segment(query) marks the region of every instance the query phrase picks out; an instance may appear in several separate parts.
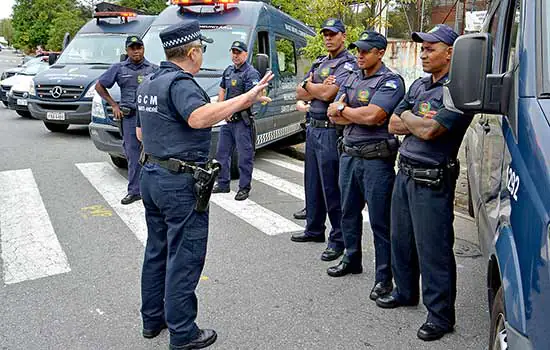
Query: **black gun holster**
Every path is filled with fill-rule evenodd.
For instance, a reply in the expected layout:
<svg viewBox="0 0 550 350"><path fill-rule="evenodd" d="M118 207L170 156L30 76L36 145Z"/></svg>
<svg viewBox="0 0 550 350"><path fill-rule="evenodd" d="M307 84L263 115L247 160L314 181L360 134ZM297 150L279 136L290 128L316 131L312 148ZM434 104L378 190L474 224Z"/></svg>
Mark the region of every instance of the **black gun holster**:
<svg viewBox="0 0 550 350"><path fill-rule="evenodd" d="M196 167L194 172L193 177L196 181L194 185L194 193L196 198L196 202L194 210L198 212L204 212L208 210L209 206L209 201L211 196L214 183L219 174L221 170L221 164L215 160L211 160L213 161L208 162L204 168Z"/></svg>

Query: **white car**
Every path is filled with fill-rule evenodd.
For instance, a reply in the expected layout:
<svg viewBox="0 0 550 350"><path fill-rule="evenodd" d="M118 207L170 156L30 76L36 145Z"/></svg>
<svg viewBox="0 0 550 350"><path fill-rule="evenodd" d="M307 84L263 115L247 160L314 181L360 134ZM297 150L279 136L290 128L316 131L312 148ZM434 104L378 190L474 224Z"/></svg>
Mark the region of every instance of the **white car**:
<svg viewBox="0 0 550 350"><path fill-rule="evenodd" d="M33 77L37 74L45 70L50 66L45 62L33 65L25 68L18 74L9 78L0 81L0 87L3 96L5 92L5 100L4 104L9 106L9 108L15 110L20 115L26 117L30 117L31 115L28 109L27 104L28 98L34 87Z"/></svg>

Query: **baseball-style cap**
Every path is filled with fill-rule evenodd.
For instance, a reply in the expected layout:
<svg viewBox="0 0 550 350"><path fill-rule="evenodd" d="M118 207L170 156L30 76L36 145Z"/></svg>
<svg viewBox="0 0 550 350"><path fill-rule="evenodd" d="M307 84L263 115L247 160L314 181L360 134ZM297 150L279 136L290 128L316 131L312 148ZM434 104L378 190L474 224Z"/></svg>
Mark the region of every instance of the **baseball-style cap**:
<svg viewBox="0 0 550 350"><path fill-rule="evenodd" d="M213 43L213 40L202 35L200 31L199 21L195 20L186 20L171 26L161 31L159 35L164 49L168 49L180 46L182 46L197 40L200 40L207 43Z"/></svg>
<svg viewBox="0 0 550 350"><path fill-rule="evenodd" d="M364 31L359 37L359 39L349 45L349 49L358 48L362 50L369 51L373 48L383 49L387 49L387 41L386 37L379 33L375 31Z"/></svg>
<svg viewBox="0 0 550 350"><path fill-rule="evenodd" d="M320 31L321 33L325 30L329 30L336 33L341 32L341 33L345 33L346 32L344 24L340 19L332 18L328 18L322 25L322 27Z"/></svg>
<svg viewBox="0 0 550 350"><path fill-rule="evenodd" d="M129 47L133 45L142 45L143 47L143 41L138 36L130 35L132 36L128 36L126 40L126 47Z"/></svg>
<svg viewBox="0 0 550 350"><path fill-rule="evenodd" d="M240 51L241 52L247 52L247 46L244 42L240 41L235 41L232 43L231 50L236 49Z"/></svg>
<svg viewBox="0 0 550 350"><path fill-rule="evenodd" d="M438 24L433 28L429 31L425 33L421 32L412 32L412 40L419 43L424 42L434 43L438 42L442 42L448 45L453 45L455 41L458 37L458 35L450 26L443 24Z"/></svg>

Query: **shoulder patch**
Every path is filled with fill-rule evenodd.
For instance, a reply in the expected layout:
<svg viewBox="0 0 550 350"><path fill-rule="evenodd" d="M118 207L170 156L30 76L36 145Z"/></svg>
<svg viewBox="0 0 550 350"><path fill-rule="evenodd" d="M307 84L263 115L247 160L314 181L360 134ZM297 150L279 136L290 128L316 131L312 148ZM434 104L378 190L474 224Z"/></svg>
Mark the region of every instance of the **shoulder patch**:
<svg viewBox="0 0 550 350"><path fill-rule="evenodd" d="M387 87L393 89L397 89L398 87L398 82L395 80L391 80L387 81L384 85L384 87Z"/></svg>
<svg viewBox="0 0 550 350"><path fill-rule="evenodd" d="M351 71L355 70L354 69L354 65L352 63L348 62L347 61L344 65L344 69Z"/></svg>

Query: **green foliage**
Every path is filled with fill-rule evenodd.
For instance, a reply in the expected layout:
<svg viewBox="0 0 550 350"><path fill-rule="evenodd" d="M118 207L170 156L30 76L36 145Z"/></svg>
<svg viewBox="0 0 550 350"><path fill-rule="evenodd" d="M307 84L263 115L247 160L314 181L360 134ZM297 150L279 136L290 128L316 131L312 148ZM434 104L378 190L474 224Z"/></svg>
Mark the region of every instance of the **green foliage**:
<svg viewBox="0 0 550 350"><path fill-rule="evenodd" d="M14 32L11 19L7 18L8 19L4 19L0 20L0 36L3 36L6 40L8 44L8 46L11 46L13 42L14 36Z"/></svg>
<svg viewBox="0 0 550 350"><path fill-rule="evenodd" d="M147 14L151 14L153 15L158 14L167 7L166 0L120 0L118 3L119 5L132 8L146 12Z"/></svg>
<svg viewBox="0 0 550 350"><path fill-rule="evenodd" d="M66 32L70 32L72 38L80 28L87 22L79 16L80 14L78 10L68 10L62 12L52 21L52 25L49 31L49 38L47 44L48 50L60 51L62 48L63 39Z"/></svg>

